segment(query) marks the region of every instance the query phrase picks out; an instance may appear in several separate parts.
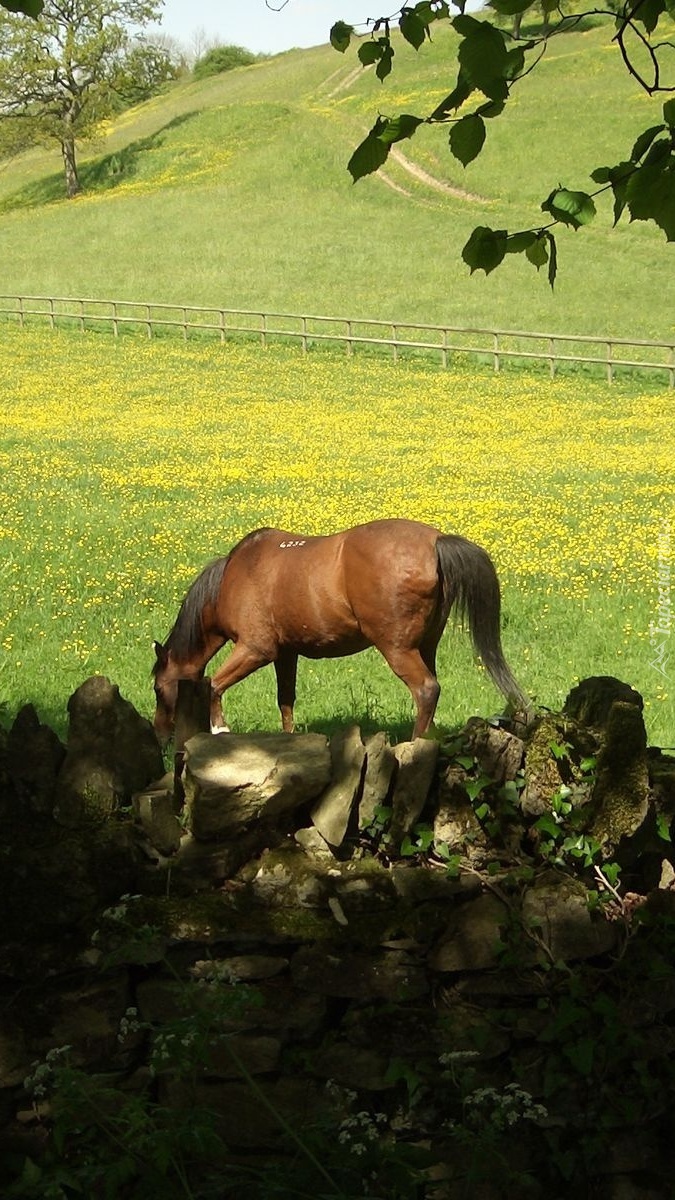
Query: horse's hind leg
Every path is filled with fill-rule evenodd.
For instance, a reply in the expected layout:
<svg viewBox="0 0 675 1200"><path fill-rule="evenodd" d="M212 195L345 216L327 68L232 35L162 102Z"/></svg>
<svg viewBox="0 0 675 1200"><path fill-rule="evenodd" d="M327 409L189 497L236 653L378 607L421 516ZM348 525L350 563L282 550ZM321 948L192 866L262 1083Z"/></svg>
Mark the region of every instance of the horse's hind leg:
<svg viewBox="0 0 675 1200"><path fill-rule="evenodd" d="M278 658L274 663L277 681L277 699L282 721L282 727L284 732L292 733L294 728L293 708L295 703L298 655L290 651L281 651Z"/></svg>
<svg viewBox="0 0 675 1200"><path fill-rule="evenodd" d="M271 659L243 643L237 643L229 656L211 679L212 694L211 715L212 732L223 732L227 731L222 710L222 696L225 690L267 664Z"/></svg>
<svg viewBox="0 0 675 1200"><path fill-rule="evenodd" d="M434 654L425 652L424 658L419 650L377 646L393 671L409 688L416 707L416 718L412 734L413 739L421 736L427 732L432 724L440 693L440 688L436 676L427 664L429 660L434 661Z"/></svg>

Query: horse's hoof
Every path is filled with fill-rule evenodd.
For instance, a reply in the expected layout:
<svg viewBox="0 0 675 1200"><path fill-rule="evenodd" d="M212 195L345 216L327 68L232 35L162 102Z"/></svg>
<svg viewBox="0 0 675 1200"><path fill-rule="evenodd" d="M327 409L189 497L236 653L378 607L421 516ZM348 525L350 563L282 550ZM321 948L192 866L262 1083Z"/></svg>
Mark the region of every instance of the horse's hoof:
<svg viewBox="0 0 675 1200"><path fill-rule="evenodd" d="M211 727L211 734L223 734L231 732L229 726L225 725L221 725L217 726L212 724Z"/></svg>

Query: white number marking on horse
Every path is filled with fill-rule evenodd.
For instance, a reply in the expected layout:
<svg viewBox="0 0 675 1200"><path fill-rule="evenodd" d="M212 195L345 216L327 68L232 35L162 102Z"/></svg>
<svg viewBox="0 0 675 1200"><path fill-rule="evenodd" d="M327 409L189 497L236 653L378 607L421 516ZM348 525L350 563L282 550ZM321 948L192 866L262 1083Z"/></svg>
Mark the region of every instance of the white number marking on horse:
<svg viewBox="0 0 675 1200"><path fill-rule="evenodd" d="M279 544L280 548L293 548L302 546L305 544L305 540L293 540L295 541L282 542Z"/></svg>

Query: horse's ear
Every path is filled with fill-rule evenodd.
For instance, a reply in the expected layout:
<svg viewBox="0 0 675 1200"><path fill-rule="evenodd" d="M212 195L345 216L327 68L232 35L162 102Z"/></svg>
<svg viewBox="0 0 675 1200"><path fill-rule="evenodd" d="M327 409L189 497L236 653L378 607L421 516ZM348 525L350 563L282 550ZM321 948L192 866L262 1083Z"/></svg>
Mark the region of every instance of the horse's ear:
<svg viewBox="0 0 675 1200"><path fill-rule="evenodd" d="M166 651L164 646L158 641L154 641L153 646L157 660L160 662L164 661L166 658Z"/></svg>

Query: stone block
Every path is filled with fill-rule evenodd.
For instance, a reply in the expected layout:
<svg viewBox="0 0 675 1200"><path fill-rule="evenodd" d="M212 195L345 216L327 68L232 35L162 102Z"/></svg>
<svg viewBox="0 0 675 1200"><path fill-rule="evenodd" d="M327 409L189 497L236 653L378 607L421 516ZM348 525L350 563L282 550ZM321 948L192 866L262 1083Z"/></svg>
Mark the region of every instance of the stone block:
<svg viewBox="0 0 675 1200"><path fill-rule="evenodd" d="M192 833L199 840L222 840L239 835L254 822L270 822L317 797L330 780L331 762L327 739L319 734L305 734L197 735L186 742L183 780Z"/></svg>
<svg viewBox="0 0 675 1200"><path fill-rule="evenodd" d="M336 733L331 739L330 745L331 763L331 781L311 810L311 818L314 825L329 846L339 846L344 839L355 802L360 792L366 753L358 726Z"/></svg>

